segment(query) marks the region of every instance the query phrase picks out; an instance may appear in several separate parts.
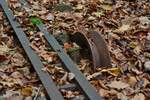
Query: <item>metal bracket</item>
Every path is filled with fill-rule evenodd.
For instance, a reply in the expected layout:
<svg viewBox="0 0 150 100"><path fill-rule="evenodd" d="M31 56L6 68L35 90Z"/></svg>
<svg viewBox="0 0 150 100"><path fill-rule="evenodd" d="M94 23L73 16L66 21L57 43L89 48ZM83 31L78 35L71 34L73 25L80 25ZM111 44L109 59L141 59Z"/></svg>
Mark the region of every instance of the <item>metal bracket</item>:
<svg viewBox="0 0 150 100"><path fill-rule="evenodd" d="M76 43L82 47L83 47L89 50L90 59L92 60L94 68L93 68L95 71L96 67L109 67L111 66L111 62L109 52L105 41L99 33L94 31L90 31L88 34L79 32L76 32L72 37L72 41L76 42Z"/></svg>

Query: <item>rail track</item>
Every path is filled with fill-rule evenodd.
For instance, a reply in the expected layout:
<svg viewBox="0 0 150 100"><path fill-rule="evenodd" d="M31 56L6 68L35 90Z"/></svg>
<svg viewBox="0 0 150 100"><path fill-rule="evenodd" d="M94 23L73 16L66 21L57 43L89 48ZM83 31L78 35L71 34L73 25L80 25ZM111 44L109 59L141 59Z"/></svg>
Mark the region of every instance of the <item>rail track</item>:
<svg viewBox="0 0 150 100"><path fill-rule="evenodd" d="M74 75L74 79L72 80L70 84L68 84L60 86L56 84L53 80L53 76L51 75L47 72L42 70L44 67L44 66L40 58L37 54L36 51L31 48L29 39L24 31L20 26L21 26L19 22L17 22L17 18L14 15L11 9L10 9L6 0L0 0L0 5L2 8L10 24L13 29L15 34L29 59L31 63L46 91L47 97L48 98L43 98L46 100L50 100L48 99L55 100L63 100L67 98L64 98L61 92L61 89L70 90L76 90L80 91L80 95L78 96L82 96L84 99L85 100L102 100L102 97L98 94L96 90L90 83L83 74L77 67L77 66L67 54L64 50L51 33L48 32L46 25L42 24L44 23L36 24L37 29L38 27L38 31L42 32L44 37L46 41L49 45L56 53L61 61L63 66L62 67L68 72L73 74ZM22 6L29 7L31 6L24 0L19 0L22 5ZM71 98L69 99L76 100L81 100L76 98ZM44 99L42 98L38 97L37 100L43 100ZM29 13L28 11L27 13Z"/></svg>

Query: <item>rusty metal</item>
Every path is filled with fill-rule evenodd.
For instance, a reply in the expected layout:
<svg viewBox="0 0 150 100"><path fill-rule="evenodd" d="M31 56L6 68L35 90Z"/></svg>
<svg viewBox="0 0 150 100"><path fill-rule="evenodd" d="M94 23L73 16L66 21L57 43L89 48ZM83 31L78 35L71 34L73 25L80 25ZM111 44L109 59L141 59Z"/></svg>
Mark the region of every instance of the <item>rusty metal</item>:
<svg viewBox="0 0 150 100"><path fill-rule="evenodd" d="M86 34L78 32L77 32L71 37L73 37L73 41L77 43L78 45L84 49L88 49L89 51L89 53L90 57L88 57L92 60L93 64L95 70L96 67L100 67L102 66L107 67L111 66L111 62L109 52L105 41L99 33L95 31L90 31L89 33L84 33Z"/></svg>

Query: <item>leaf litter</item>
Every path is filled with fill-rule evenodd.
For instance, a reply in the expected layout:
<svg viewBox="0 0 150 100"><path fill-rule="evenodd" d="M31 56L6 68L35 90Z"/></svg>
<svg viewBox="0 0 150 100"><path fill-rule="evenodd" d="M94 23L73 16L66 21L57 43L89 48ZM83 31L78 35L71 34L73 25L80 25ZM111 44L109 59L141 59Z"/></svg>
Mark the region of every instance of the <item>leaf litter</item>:
<svg viewBox="0 0 150 100"><path fill-rule="evenodd" d="M77 63L79 68L104 99L108 100L112 99L119 100L146 100L150 98L149 89L149 84L150 78L149 74L150 68L149 69L150 55L150 40L149 42L150 24L149 11L150 9L148 0L118 0L88 0L90 1L82 0L67 0L62 3L62 1L52 0L40 0L42 1L34 0L36 1L30 0L29 2L32 8L21 11L17 9L21 6L17 0L9 0L9 4L24 29L28 31L27 33L29 38L31 42L30 46L33 48L40 57L43 62L45 69L40 69L46 71L47 71L55 76L54 81L59 84L69 84L75 77L73 73L69 73L62 69L60 64L58 68L60 61L57 56L48 45L43 37L42 33L37 32L35 26L32 24L38 24L45 23L47 26L49 31L54 32L58 32L67 34L60 36L58 33L59 40L62 46L67 52L72 52L69 54L75 55L73 50L77 47L71 43L68 37L72 34L78 31L89 30L95 30L102 33L106 41L108 46L112 61L112 68L105 68L108 66L101 66L94 71L91 70L91 64L90 60L81 57L79 63ZM4 16L0 8L0 21L1 25L0 32L0 98L10 98L13 100L33 99L35 95L38 88L41 84L36 74L32 69L32 67L24 53L22 49L18 45L18 43L16 47L15 39L12 35L13 33ZM77 91L74 92L70 91L61 90L63 94L66 98L78 96L76 95L81 94ZM29 16L32 16L29 20L27 12L30 12ZM63 40L59 37L64 37L68 39ZM42 89L39 94L44 94ZM63 7L65 9L59 9Z"/></svg>

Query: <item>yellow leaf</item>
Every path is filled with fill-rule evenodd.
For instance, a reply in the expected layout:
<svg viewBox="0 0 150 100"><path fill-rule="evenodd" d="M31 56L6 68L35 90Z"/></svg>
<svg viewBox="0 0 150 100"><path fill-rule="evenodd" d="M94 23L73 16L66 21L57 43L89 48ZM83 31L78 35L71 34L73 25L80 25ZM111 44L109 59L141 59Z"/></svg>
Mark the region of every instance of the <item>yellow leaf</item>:
<svg viewBox="0 0 150 100"><path fill-rule="evenodd" d="M118 67L119 68L111 68L102 70L101 72L106 72L114 76L118 76L122 71L122 69Z"/></svg>
<svg viewBox="0 0 150 100"><path fill-rule="evenodd" d="M129 45L129 47L134 49L135 47L136 49L137 44L135 42L131 42Z"/></svg>
<svg viewBox="0 0 150 100"><path fill-rule="evenodd" d="M33 91L32 87L26 87L21 89L21 94L25 96L31 96L32 95L32 91Z"/></svg>

